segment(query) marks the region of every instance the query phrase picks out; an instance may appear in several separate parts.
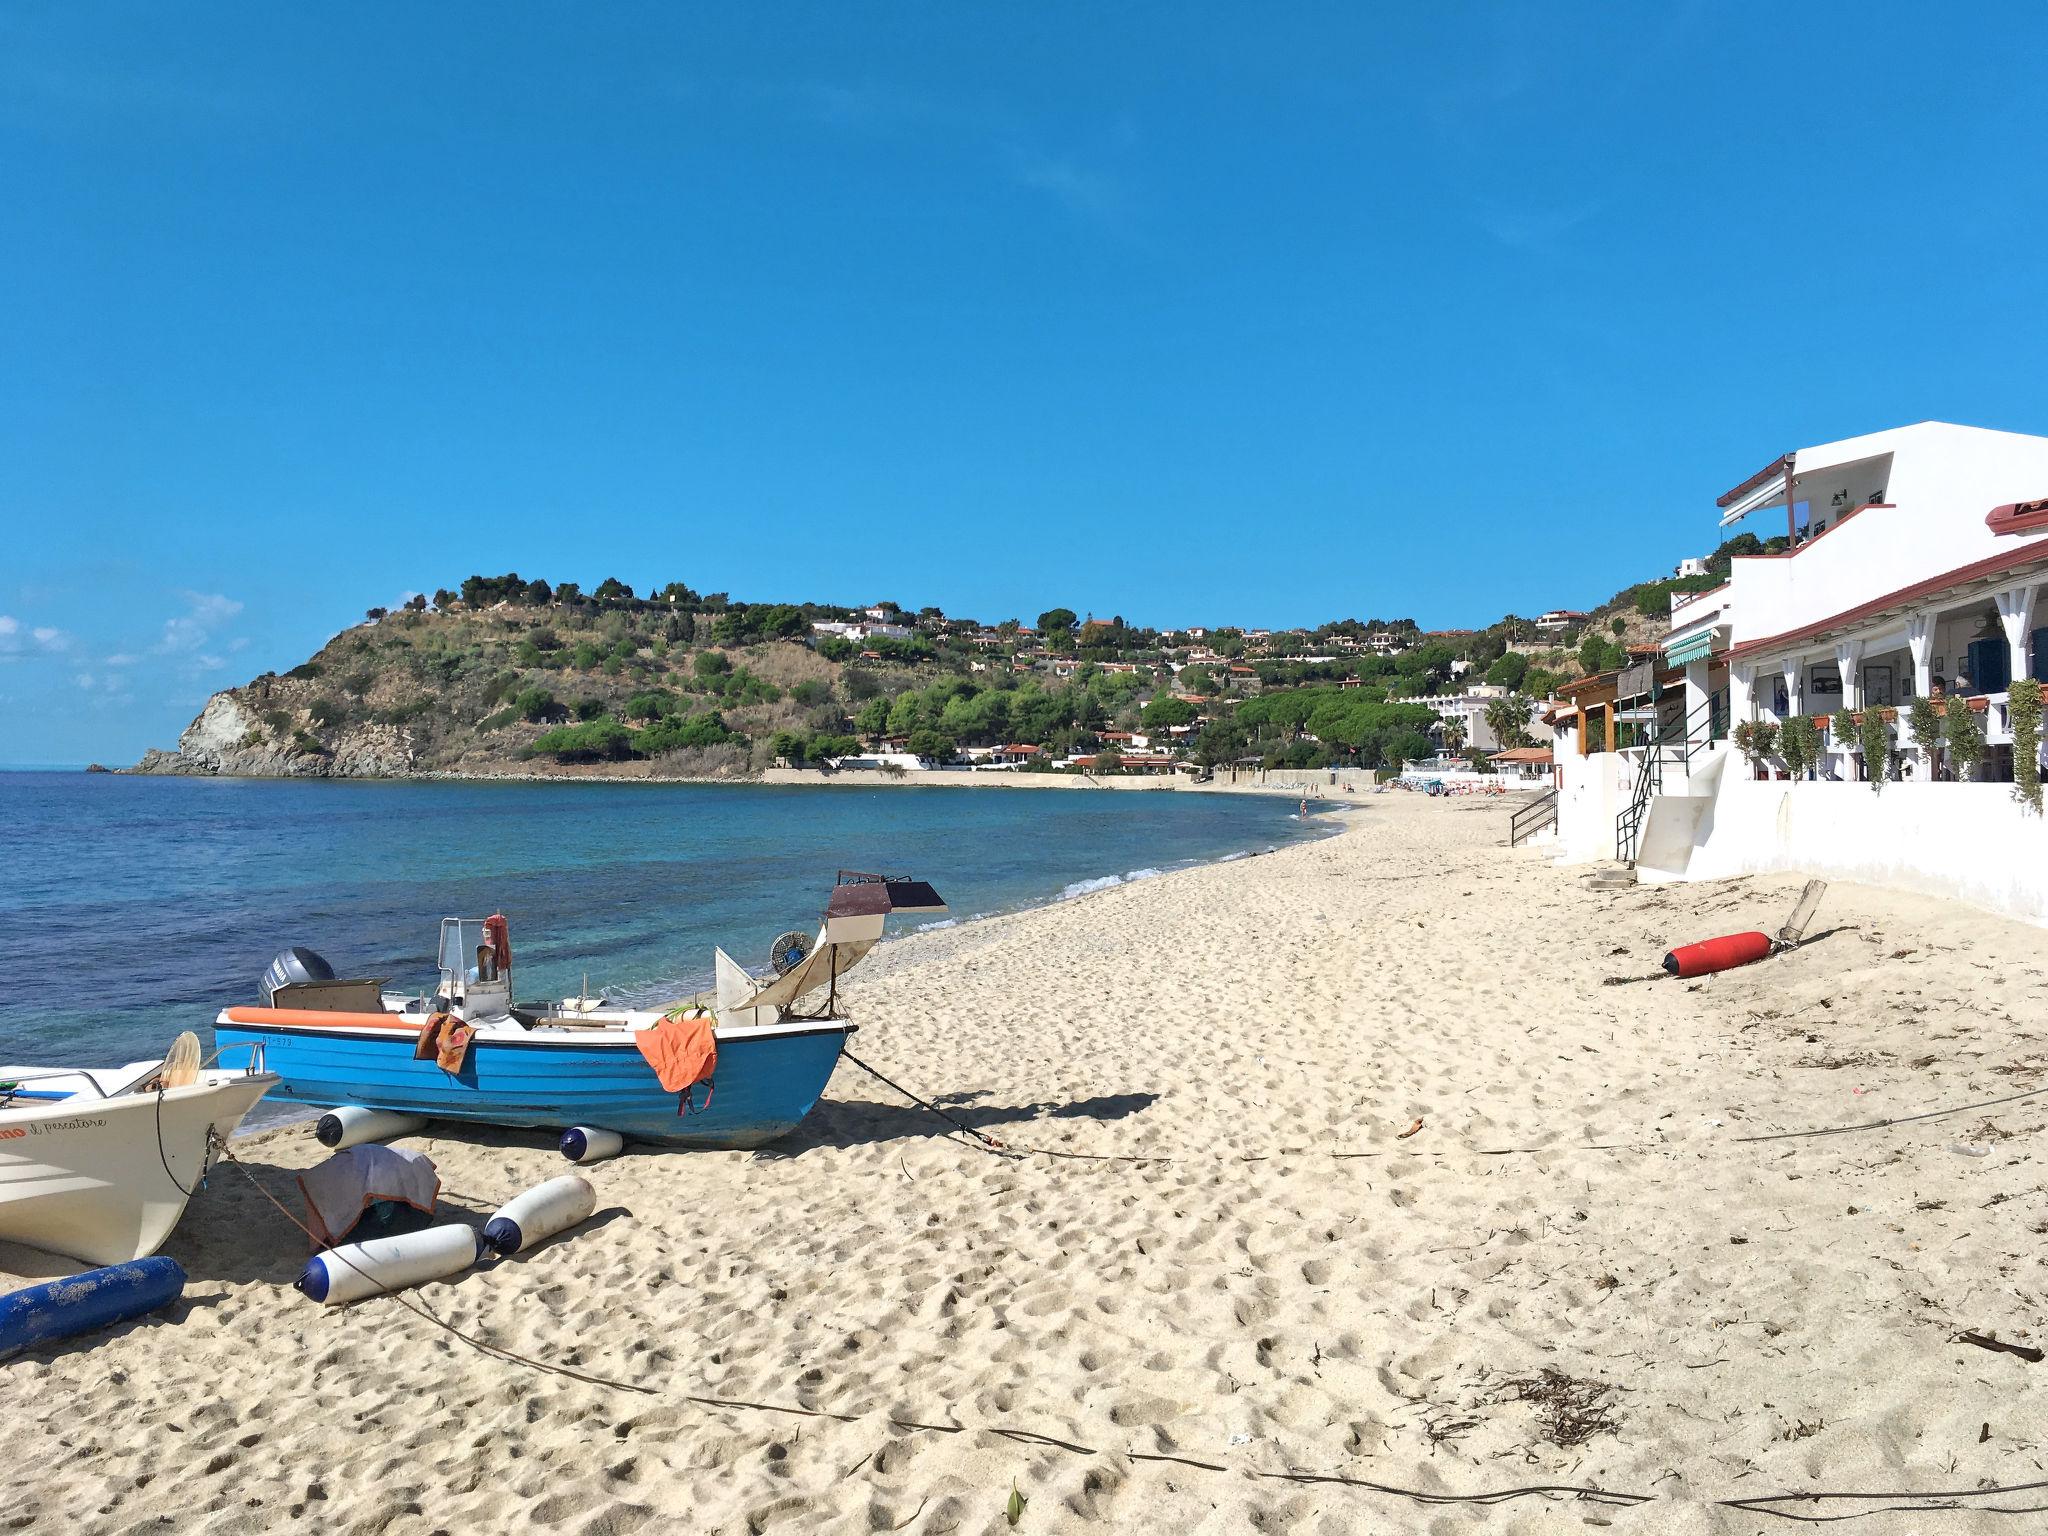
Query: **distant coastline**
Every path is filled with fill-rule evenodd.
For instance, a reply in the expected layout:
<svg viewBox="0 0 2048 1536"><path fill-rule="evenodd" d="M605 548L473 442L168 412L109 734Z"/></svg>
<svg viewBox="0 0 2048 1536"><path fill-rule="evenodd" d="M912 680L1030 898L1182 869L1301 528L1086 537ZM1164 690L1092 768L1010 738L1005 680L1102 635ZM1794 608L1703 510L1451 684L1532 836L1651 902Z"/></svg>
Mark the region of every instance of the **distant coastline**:
<svg viewBox="0 0 2048 1536"><path fill-rule="evenodd" d="M1190 774L1116 775L1012 773L951 769L909 771L865 770L771 769L748 775L694 775L657 772L652 765L614 764L552 771L427 771L378 775L322 776L245 773L174 772L137 767L104 771L122 776L376 784L431 783L577 785L581 784L920 789L964 789L1314 795L1332 796L1330 769L1225 771L1204 782ZM48 768L18 767L15 772L87 773L95 770L83 764ZM1343 799L1365 791L1356 786L1333 797Z"/></svg>

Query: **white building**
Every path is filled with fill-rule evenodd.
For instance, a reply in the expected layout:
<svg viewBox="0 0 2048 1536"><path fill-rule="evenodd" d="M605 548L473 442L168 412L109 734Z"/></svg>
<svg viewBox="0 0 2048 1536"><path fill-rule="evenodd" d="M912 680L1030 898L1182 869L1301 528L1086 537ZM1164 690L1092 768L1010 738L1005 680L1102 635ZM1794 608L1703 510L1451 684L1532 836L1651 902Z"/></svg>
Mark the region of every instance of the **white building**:
<svg viewBox="0 0 2048 1536"><path fill-rule="evenodd" d="M1496 685L1477 684L1459 693L1422 696L1393 702L1423 704L1434 710L1445 724L1455 723L1462 731L1462 744L1457 751L1474 748L1489 754L1502 750L1504 745L1486 720L1486 708L1492 701L1509 695L1512 690ZM1531 714L1525 727L1531 742L1548 742L1553 736L1552 728L1537 717L1531 700ZM1443 738L1440 728L1431 732L1442 746Z"/></svg>
<svg viewBox="0 0 2048 1536"><path fill-rule="evenodd" d="M1929 422L1783 453L1719 499L1723 529L1768 513L1761 535L1784 534L1783 550L1735 560L1723 586L1671 598L1671 627L1659 657L1618 676L1571 685L1570 750L1561 750L1560 836L1567 858L1633 858L1643 880L1711 877L1784 868L1953 895L2048 924L2048 824L2014 800L2010 679L2048 675L2048 610L2036 600L2048 573L2048 438ZM1980 764L1958 769L1947 751L1924 752L1905 724L1915 700L1940 697L1976 714L1987 746ZM1777 752L1754 764L1730 746L1730 728L1748 720L1774 727L1801 716L1821 726L1819 764L1796 785ZM1885 762L1866 763L1856 723L1865 708L1880 710L1890 736ZM1871 778L1898 780L1875 794Z"/></svg>
<svg viewBox="0 0 2048 1536"><path fill-rule="evenodd" d="M814 635L821 637L834 637L859 642L875 639L906 640L913 633L909 626L871 620L863 622L814 621L811 626Z"/></svg>
<svg viewBox="0 0 2048 1536"><path fill-rule="evenodd" d="M1689 557L1681 560L1675 570L1674 575L1678 580L1695 577L1704 577L1708 575L1707 560L1703 557Z"/></svg>

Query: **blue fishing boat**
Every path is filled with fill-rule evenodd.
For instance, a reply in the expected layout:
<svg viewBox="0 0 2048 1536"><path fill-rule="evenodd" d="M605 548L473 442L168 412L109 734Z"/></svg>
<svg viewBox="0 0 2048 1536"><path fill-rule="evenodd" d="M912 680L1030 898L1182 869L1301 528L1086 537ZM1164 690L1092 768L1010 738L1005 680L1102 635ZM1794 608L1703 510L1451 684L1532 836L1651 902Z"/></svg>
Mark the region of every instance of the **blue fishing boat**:
<svg viewBox="0 0 2048 1536"><path fill-rule="evenodd" d="M770 974L757 979L719 950L715 991L664 1009L628 1009L584 997L534 1005L513 1003L510 931L504 917L442 920L438 986L413 995L388 992L381 980L340 980L318 955L300 948L281 953L265 976L262 1005L228 1007L215 1020L219 1046L260 1043L266 1067L280 1079L270 1096L317 1106L354 1105L422 1116L517 1127L606 1129L633 1140L689 1147L756 1148L794 1130L824 1091L854 1025L838 1011L838 980L874 947L891 912L945 910L929 884L841 872L815 939L797 930L775 940Z"/></svg>

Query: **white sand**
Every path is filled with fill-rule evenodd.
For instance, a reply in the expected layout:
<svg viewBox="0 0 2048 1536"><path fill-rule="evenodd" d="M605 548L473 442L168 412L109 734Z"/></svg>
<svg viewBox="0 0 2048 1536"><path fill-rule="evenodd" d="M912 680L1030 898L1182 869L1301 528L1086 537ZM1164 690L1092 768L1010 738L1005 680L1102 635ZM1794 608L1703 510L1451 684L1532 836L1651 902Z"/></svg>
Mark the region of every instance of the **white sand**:
<svg viewBox="0 0 2048 1536"><path fill-rule="evenodd" d="M304 1248L233 1170L219 1170L168 1248L193 1274L183 1315L0 1367L18 1455L0 1513L31 1530L266 1531L549 1531L1000 1531L1012 1481L1029 1499L1019 1530L1304 1531L1744 1531L1792 1527L1700 1501L1821 1490L1958 1489L2047 1478L2048 1367L1949 1342L1963 1326L2041 1340L2047 1212L2035 1150L2048 1098L1855 1134L1738 1145L1737 1136L1851 1124L2048 1087L2042 934L1949 904L1838 885L1814 926L1857 924L1791 956L1704 983L1602 988L1601 976L1651 970L1671 943L1782 921L1799 883L1786 877L1598 894L1528 850L1507 851L1502 806L1379 795L1349 816L1344 837L892 944L850 987L859 1054L1006 1142L1166 1162L1006 1161L969 1147L846 1065L802 1132L768 1154L640 1154L590 1170L610 1218L510 1264L415 1292L454 1324L504 1346L654 1389L613 1392L487 1359L385 1300L326 1312L287 1290ZM456 1210L476 1215L565 1166L537 1133L425 1139ZM1567 1500L1426 1506L1360 1488L1258 1480L1293 1468L1453 1494L1560 1481L1655 1494L1636 1510ZM1549 1369L1607 1385L1606 1427L1563 1447L1514 1385ZM2027 1528L2027 1517L1879 1514L1838 1528L1892 1533ZM280 1193L317 1150L302 1128L240 1145ZM698 1405L687 1394L830 1410L853 1423ZM1003 1439L1009 1426L1087 1449ZM1130 1460L1162 1452L1228 1468Z"/></svg>

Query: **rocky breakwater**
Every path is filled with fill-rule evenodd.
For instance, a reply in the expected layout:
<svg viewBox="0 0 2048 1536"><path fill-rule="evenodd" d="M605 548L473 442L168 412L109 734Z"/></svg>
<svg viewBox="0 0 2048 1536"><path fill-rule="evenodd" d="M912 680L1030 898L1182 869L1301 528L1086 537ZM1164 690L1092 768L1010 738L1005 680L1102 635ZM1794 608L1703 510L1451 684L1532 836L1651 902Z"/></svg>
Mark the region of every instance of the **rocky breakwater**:
<svg viewBox="0 0 2048 1536"><path fill-rule="evenodd" d="M176 751L150 749L130 773L266 777L318 777L375 778L408 775L416 770L410 732L403 725L372 721L320 721L314 708L295 696L300 690L276 687L260 698L261 683L215 694L181 736Z"/></svg>

